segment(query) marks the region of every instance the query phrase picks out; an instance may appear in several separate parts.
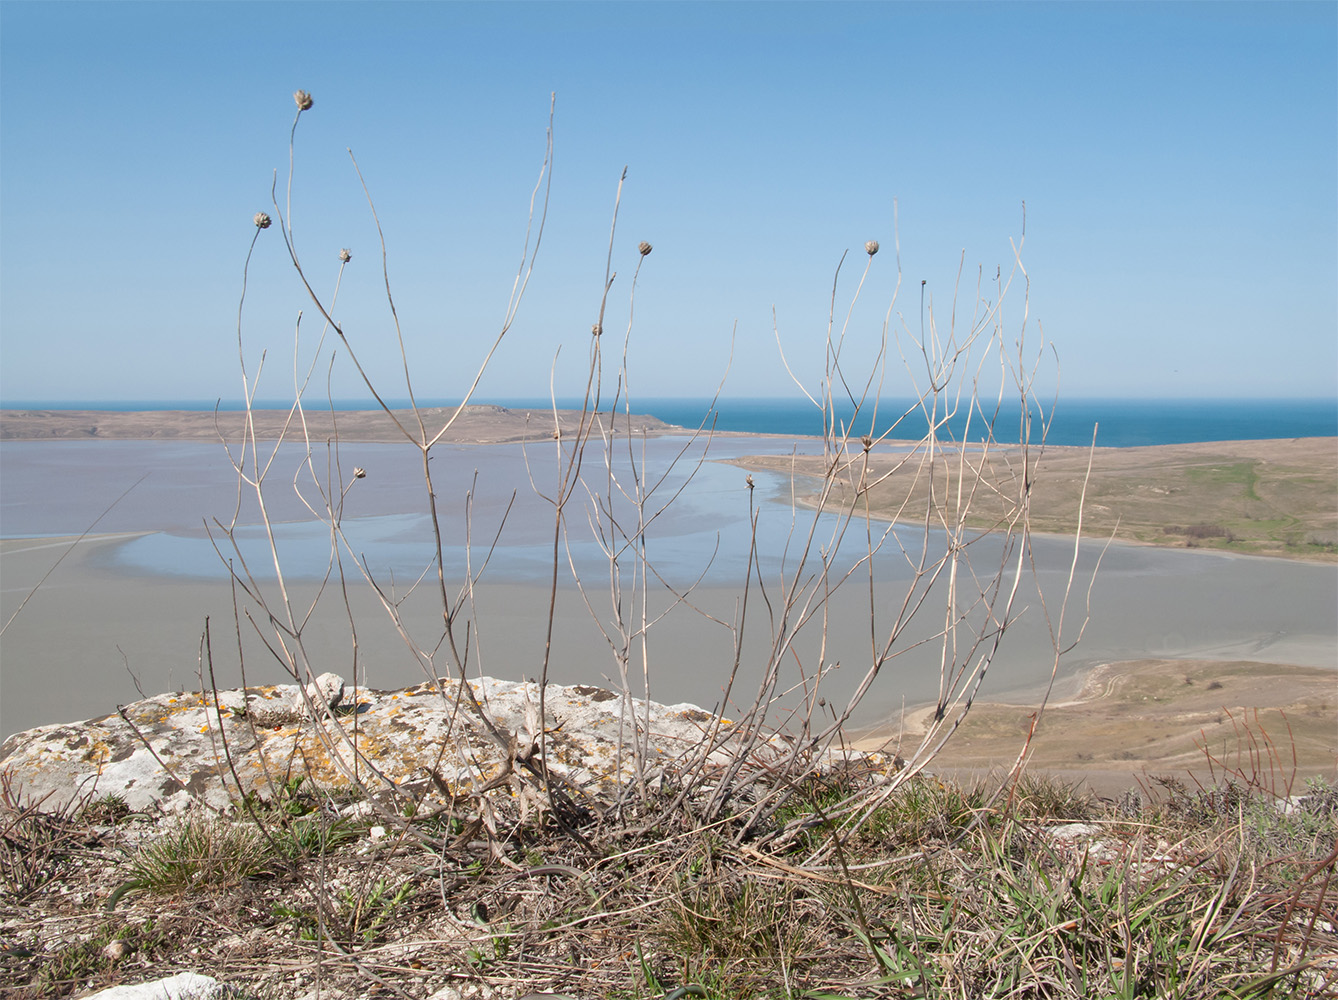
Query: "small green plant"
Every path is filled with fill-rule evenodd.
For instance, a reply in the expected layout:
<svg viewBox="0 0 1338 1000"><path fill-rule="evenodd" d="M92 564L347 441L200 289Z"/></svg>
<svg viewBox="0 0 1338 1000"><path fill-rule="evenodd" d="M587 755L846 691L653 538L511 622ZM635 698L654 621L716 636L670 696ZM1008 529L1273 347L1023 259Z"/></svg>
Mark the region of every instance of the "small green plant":
<svg viewBox="0 0 1338 1000"><path fill-rule="evenodd" d="M109 984L115 981L115 967L126 956L136 956L141 960L152 960L173 943L172 938L153 917L141 923L132 924L107 921L102 923L86 938L55 949L49 959L40 964L33 985L36 995L46 997L66 996L90 985Z"/></svg>
<svg viewBox="0 0 1338 1000"><path fill-rule="evenodd" d="M130 878L113 893L107 904L109 910L126 892L141 891L160 895L213 892L232 887L246 879L268 871L272 858L269 845L254 827L224 820L191 815L173 826L164 834L142 846L130 862Z"/></svg>
<svg viewBox="0 0 1338 1000"><path fill-rule="evenodd" d="M1016 784L1012 796L1012 806L1014 815L1024 818L1041 818L1051 820L1067 820L1076 821L1090 818L1095 812L1096 804L1091 793L1083 788L1079 782L1068 782L1048 774L1038 774L1028 771L1023 774Z"/></svg>
<svg viewBox="0 0 1338 1000"><path fill-rule="evenodd" d="M365 831L364 826L342 817L329 821L319 814L292 819L276 829L270 831L270 839L276 852L286 860L293 861L318 856L358 839Z"/></svg>
<svg viewBox="0 0 1338 1000"><path fill-rule="evenodd" d="M83 823L113 825L130 816L131 812L123 797L114 793L109 793L94 799L88 803L80 810L79 818Z"/></svg>
<svg viewBox="0 0 1338 1000"><path fill-rule="evenodd" d="M302 907L277 904L270 910L275 918L289 924L299 940L314 941L320 938L323 923L325 936L346 947L378 943L401 908L417 891L411 879L392 887L389 879L383 877L362 888L346 887L337 892L333 898L314 907Z"/></svg>
<svg viewBox="0 0 1338 1000"><path fill-rule="evenodd" d="M341 892L338 898L339 911L342 915L347 939L350 943L359 938L363 943L372 943L380 938L388 923L398 910L416 892L412 881L407 880L392 889L389 879L380 878L365 891L346 889Z"/></svg>

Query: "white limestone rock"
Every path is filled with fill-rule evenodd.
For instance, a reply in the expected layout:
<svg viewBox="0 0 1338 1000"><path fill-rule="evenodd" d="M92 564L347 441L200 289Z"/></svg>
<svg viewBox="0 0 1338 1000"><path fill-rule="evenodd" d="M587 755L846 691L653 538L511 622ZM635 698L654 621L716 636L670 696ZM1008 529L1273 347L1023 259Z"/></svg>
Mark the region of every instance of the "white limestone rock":
<svg viewBox="0 0 1338 1000"><path fill-rule="evenodd" d="M123 985L109 988L90 995L84 1000L227 1000L243 994L211 977L192 973L182 973L167 978L136 985Z"/></svg>
<svg viewBox="0 0 1338 1000"><path fill-rule="evenodd" d="M179 812L197 803L227 810L239 799L238 789L267 797L292 777L308 777L323 789L363 786L400 806L410 801L419 809L493 787L499 800L523 800L526 789L516 773L536 767L541 741L548 771L571 795L607 802L634 776L634 739L642 743L651 775L698 750L708 732L718 728L722 742L731 739L731 725L692 705L659 705L595 687L548 685L541 720L538 684L482 678L470 682L467 692L455 681L430 682L398 691L354 690L335 674L316 678L310 706L296 684L231 691L162 694L124 707L119 713L80 723L44 726L14 735L0 747L0 765L24 792L37 798L51 793L50 805L81 796L119 795L133 811ZM785 753L788 743L761 744L764 752ZM718 748L713 756L722 761L727 751Z"/></svg>

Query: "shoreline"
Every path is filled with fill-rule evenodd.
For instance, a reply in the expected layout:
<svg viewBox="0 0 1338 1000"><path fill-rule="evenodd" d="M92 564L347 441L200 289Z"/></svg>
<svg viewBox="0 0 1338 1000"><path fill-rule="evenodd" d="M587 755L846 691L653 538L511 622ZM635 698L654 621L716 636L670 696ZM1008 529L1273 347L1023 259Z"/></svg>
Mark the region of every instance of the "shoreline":
<svg viewBox="0 0 1338 1000"><path fill-rule="evenodd" d="M1133 783L1136 773L1187 773L1201 758L1185 748L1196 732L1206 731L1216 740L1234 723L1220 713L1261 713L1270 732L1279 725L1278 709L1287 712L1297 736L1301 775L1333 775L1338 755L1338 696L1333 682L1338 663L1325 667L1234 658L1142 657L1061 667L1033 747L1032 767L1086 782L1103 793ZM5 672L6 707L0 738L43 724L98 718L139 695L200 688L200 632L206 617L214 618L216 659L234 643L228 584L123 572L105 563L108 553L143 531L0 540L8 578L64 560L21 614L6 642L42 641L54 631L72 633L92 627L89 649L102 648L96 664L49 663L26 682L12 670ZM937 772L975 773L1011 764L1026 742L1037 684L983 692L965 721L931 766ZM541 613L522 605L542 589L524 584L496 584L479 589L483 606L508 620L504 641L541 631ZM868 749L894 738L912 742L932 708L919 699L898 710L885 705L881 723L852 727L854 746ZM369 687L390 688L416 682L416 676L386 671L396 641L374 622L359 637L371 675L363 680ZM147 643L120 658L125 638L103 632L112 623L129 624L128 633ZM1152 710L1127 696L1139 684L1158 687ZM5 620L32 586L5 587ZM554 669L552 683L608 682L602 674L573 677ZM337 632L328 647L312 649L320 657L344 655ZM231 660L219 673L220 686L239 686ZM580 624L564 624L567 645L581 647ZM283 681L253 666L249 684ZM711 654L675 646L678 655L696 660ZM364 594L354 597L361 613L376 610ZM525 660L502 647L495 661ZM710 701L703 693L673 700ZM1200 704L1210 690L1218 705ZM313 587L303 583L295 588L300 597ZM1076 743L1070 733L1076 725L1082 736ZM71 607L83 618L73 626ZM145 606L158 612L144 619Z"/></svg>
<svg viewBox="0 0 1338 1000"><path fill-rule="evenodd" d="M1083 537L1101 543L1107 540L1164 549L1190 550L1332 565L1338 563L1338 438L1322 437L1139 446L1120 448L1048 446L1039 454L1032 472L1029 512L1032 536L1074 538L1081 509ZM864 468L860 452L848 453L837 473L828 505L839 508L853 501L849 480L854 475L866 476L874 485L858 496L874 519L884 523L920 523L924 517L896 516L904 508L923 512L929 497L929 474L914 466L893 477L896 464L875 449ZM969 528L985 531L1018 515L1006 498L1017 493L1016 470L1007 462L1018 446L1000 444L982 461L984 482L1001 484L998 493L987 493L963 515ZM763 455L728 460L739 467L821 484L825 475L824 460L808 456L786 457ZM939 464L932 474L939 496L952 495L955 471ZM796 502L811 511L819 507L812 487L794 490Z"/></svg>
<svg viewBox="0 0 1338 1000"><path fill-rule="evenodd" d="M238 665L230 586L220 565L218 580L166 574L115 563L116 548L152 534L199 530L166 517L155 507L147 507L103 533L31 534L0 539L5 566L2 625L57 559L63 559L6 634L0 736L46 723L97 717L136 697L136 680L146 693L199 686L202 629L211 618L220 686L236 686ZM1338 658L1328 609L1333 582L1323 561L1304 561L1273 554L1149 544L1137 538L1117 538L1097 580L1104 599L1078 652L1062 662L1046 724L1047 732L1089 707L1072 703L1078 691L1112 664L1155 663L1169 676L1189 663L1250 664L1265 696L1272 681L1308 670L1323 670L1331 685ZM538 670L547 607L541 587L504 576L479 586L479 625L486 631L484 671L520 679ZM670 619L657 633L650 697L668 702L689 701L733 714L736 705L712 706L718 684L710 667L725 655L699 625ZM996 743L986 760L1011 762L1020 749L1017 691L1037 692L1050 679L1049 655L1022 624L1009 643L1010 661L999 660L965 728L1011 712L1011 742ZM605 683L613 668L601 638L575 595L560 594L558 648L549 677L554 683ZM354 601L367 685L392 688L418 681L401 642L359 579ZM931 699L921 655L912 647L885 672L851 731L902 720L901 697L914 709ZM832 608L831 636L851 648L828 650L828 662L844 660L857 675L861 658L854 637L869 630L868 602L855 595ZM312 632L313 658L347 675L347 622L333 607ZM266 651L251 645L244 652L249 684L283 680L266 671ZM726 621L736 592L726 586L706 585L699 596ZM176 497L182 493L172 454L143 449ZM419 595L405 606L421 635L430 636L435 610ZM34 501L51 507L50 527L77 523L49 489L33 491ZM966 740L953 738L940 766L974 766ZM367 482L395 496L399 482L359 457L374 475ZM1127 724L1152 733L1166 719L1144 720L1126 704ZM1235 569L1200 556L1253 556ZM1083 546L1089 556L1106 544L1093 528ZM828 701L855 677L833 674ZM716 439L790 438L720 431ZM304 580L294 588L298 597L314 594L318 585ZM1284 709L1242 694L1241 706ZM1268 451L1268 443L1248 442L1244 453ZM84 438L87 456L102 455L92 438ZM1126 463L1138 463L1138 449L1120 450ZM692 429L663 426L663 434L692 434ZM1227 444L1192 446L1219 455ZM198 510L194 492L176 503ZM1331 704L1323 720L1332 728L1338 713ZM109 475L104 486L85 486L100 496L114 481ZM1036 529L1036 538L1073 536ZM1043 671L1025 662L1040 651ZM94 464L119 463L112 450ZM1152 558L1138 554L1173 550L1179 554ZM191 489L219 488L189 478ZM790 456L771 456L789 471ZM724 459L732 466L748 468L747 461ZM1158 446L1164 455L1184 446Z"/></svg>
<svg viewBox="0 0 1338 1000"><path fill-rule="evenodd" d="M1147 788L1163 776L1211 784L1227 776L1264 778L1266 787L1301 786L1310 776L1338 780L1338 696L1331 669L1193 658L1189 659L1138 659L1097 664L1082 675L1080 689L1068 698L1051 700L1037 721L1035 704L1001 697L980 700L929 766L937 773L976 778L1004 773L1027 751L1027 768L1085 784L1101 795L1118 795L1136 781ZM935 708L910 709L895 723L863 735L852 744L860 750L886 746L889 740L913 748L924 734Z"/></svg>

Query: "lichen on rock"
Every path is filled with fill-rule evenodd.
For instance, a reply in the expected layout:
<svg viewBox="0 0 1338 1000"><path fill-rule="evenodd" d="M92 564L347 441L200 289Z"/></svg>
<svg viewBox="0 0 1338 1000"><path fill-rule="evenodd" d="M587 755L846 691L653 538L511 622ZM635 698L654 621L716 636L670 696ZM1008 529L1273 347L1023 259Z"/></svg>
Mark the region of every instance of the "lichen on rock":
<svg viewBox="0 0 1338 1000"><path fill-rule="evenodd" d="M547 774L568 792L593 802L611 802L634 777L638 745L644 768L658 773L698 750L709 731L716 730L727 746L731 726L694 705L660 705L596 687L549 685L544 693L544 719L539 723L539 685L484 677L469 681L469 697L456 681L432 681L392 692L355 688L334 674L323 674L305 686L281 685L215 692L177 692L150 697L92 721L39 727L10 737L0 749L0 767L30 794L66 801L79 796L115 794L131 809L179 812L195 804L227 811L249 792L267 799L296 777L332 791L348 789L423 808L495 787L502 798L518 791L506 778L542 757ZM486 722L472 706L482 706Z"/></svg>

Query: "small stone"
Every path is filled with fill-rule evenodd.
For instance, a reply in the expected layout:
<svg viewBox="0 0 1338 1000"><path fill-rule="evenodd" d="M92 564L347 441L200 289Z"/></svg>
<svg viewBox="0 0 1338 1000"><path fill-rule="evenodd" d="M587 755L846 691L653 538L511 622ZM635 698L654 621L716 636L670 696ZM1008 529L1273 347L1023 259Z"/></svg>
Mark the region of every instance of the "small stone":
<svg viewBox="0 0 1338 1000"><path fill-rule="evenodd" d="M114 962L119 960L125 956L129 950L125 942L121 940L114 940L106 945L102 950L103 956L109 960Z"/></svg>
<svg viewBox="0 0 1338 1000"><path fill-rule="evenodd" d="M339 704L343 697L345 689L345 682L341 675L330 672L326 672L316 677L307 687L306 692L309 699L315 704L322 704L333 709Z"/></svg>

